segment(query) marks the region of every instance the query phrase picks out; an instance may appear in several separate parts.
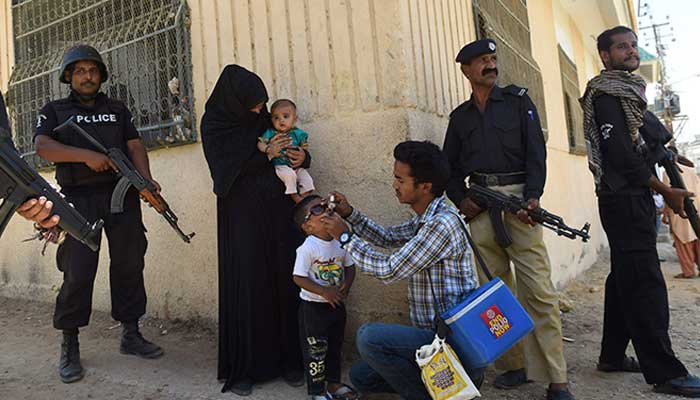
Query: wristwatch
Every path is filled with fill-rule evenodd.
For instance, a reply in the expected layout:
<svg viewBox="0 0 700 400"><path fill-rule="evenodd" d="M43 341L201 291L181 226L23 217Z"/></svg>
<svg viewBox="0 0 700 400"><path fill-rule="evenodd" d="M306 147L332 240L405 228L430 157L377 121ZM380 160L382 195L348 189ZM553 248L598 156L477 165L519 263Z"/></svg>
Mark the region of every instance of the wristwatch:
<svg viewBox="0 0 700 400"><path fill-rule="evenodd" d="M352 232L346 232L348 231L341 233L340 237L339 238L340 245L343 246L350 242L352 236Z"/></svg>

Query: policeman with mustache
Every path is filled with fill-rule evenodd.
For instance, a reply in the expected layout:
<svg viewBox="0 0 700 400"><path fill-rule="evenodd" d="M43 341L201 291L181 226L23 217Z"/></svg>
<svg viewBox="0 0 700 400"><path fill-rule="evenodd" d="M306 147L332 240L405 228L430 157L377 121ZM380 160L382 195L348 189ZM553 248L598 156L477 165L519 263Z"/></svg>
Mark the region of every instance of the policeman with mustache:
<svg viewBox="0 0 700 400"><path fill-rule="evenodd" d="M90 134L107 148L118 148L128 155L140 174L158 186L151 176L147 153L132 120L132 115L122 102L110 98L99 90L108 77L108 71L98 50L86 45L70 47L64 54L59 77L60 82L70 85L70 95L66 98L50 102L42 108L37 119L35 139L37 155L56 164L56 179L67 199L84 216L91 221L102 219L109 244L110 260L110 284L113 318L122 323L123 331L119 352L150 359L162 356L164 351L158 346L144 339L139 331L138 320L145 314L146 300L143 273L147 243L138 194L132 187L126 195L123 212L114 215L110 211L110 199L117 180L116 167L107 156L95 150L88 141L70 130L55 133L53 129L71 117ZM99 255L69 235L57 250L58 269L64 273L64 280L56 300L53 326L63 332L59 369L60 379L65 383L79 381L85 374L80 361L78 329L88 325L91 311L93 289L98 263Z"/></svg>
<svg viewBox="0 0 700 400"><path fill-rule="evenodd" d="M495 40L483 39L468 44L461 49L456 58L472 89L472 97L452 112L443 148L452 169L446 194L469 220L475 244L481 252L489 268L511 288L535 323L534 331L496 362L496 368L506 371L495 379L494 386L503 389L516 388L531 379L549 384L547 391L547 400L571 400L574 396L569 392L566 365L563 352L561 325L557 295L552 284L550 262L543 239L542 226L535 224L524 211L516 216L499 212L487 212L467 196L465 180L510 195L514 195L527 201L530 209L539 208L539 200L543 192L546 175L546 152L544 138L536 108L527 93L527 89L511 85L503 88L496 84L498 73ZM494 227L504 227L513 239L510 245L496 240ZM515 267L514 275L510 268L511 261ZM485 278L481 272L480 281L485 284Z"/></svg>

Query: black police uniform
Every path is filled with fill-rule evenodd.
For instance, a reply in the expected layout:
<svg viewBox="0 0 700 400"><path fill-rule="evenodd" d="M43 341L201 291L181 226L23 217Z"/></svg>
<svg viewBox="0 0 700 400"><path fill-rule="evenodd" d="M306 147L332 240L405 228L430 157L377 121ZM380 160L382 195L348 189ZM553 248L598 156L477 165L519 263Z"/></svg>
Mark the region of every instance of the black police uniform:
<svg viewBox="0 0 700 400"><path fill-rule="evenodd" d="M478 108L473 97L452 112L443 147L451 167L451 175L446 195L457 205L466 197L465 178L470 175L470 181L484 185L505 185L525 183L524 195L526 199L539 199L542 195L546 177L546 153L544 139L536 108L524 88L513 85L504 88L493 86L483 114Z"/></svg>
<svg viewBox="0 0 700 400"><path fill-rule="evenodd" d="M669 322L668 298L666 285L661 271L656 248L655 205L647 182L655 174L653 150L669 140L670 136L659 120L649 112L645 113L640 133L651 153L641 151L634 146L629 133L620 100L608 94L597 97L594 101L595 120L601 136L602 172L601 183L597 189L600 217L609 241L611 254L611 271L606 281L604 326L600 362L621 365L629 340L633 343L644 376L648 384L659 384L688 374L687 370L674 354L668 334Z"/></svg>
<svg viewBox="0 0 700 400"><path fill-rule="evenodd" d="M102 219L109 244L110 258L110 285L113 319L122 322L135 322L145 313L146 299L143 276L144 260L147 244L141 213L140 199L136 190L130 189L126 195L123 213L110 214L111 195L118 179L114 172L95 172L83 163L56 163L56 179L67 199L84 216L91 221ZM52 130L73 115L77 123L107 148L119 148L128 155L127 141L140 138L132 122L132 116L123 103L110 99L101 92L96 96L94 107L79 103L76 92L72 92L68 98L49 103L39 112L36 135L45 135L65 145L95 150L88 141L70 130L58 134ZM68 235L65 242L59 246L57 253L58 269L64 273L64 281L57 298L54 319L54 328L71 331L88 324L91 311L93 286L98 264L99 254Z"/></svg>

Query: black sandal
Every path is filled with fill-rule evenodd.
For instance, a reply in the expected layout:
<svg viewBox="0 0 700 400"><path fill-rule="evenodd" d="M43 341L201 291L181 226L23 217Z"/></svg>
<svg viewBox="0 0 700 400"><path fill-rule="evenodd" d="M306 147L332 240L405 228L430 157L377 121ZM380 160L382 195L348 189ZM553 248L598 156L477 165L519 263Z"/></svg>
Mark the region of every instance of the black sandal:
<svg viewBox="0 0 700 400"><path fill-rule="evenodd" d="M353 388L346 384L341 383L341 387L334 392L329 392L335 400L357 400L361 399L360 394Z"/></svg>
<svg viewBox="0 0 700 400"><path fill-rule="evenodd" d="M597 365L597 370L603 372L625 372L640 373L641 369L639 364L635 358L630 356L626 356L622 361L621 365L615 365L608 363L599 362Z"/></svg>

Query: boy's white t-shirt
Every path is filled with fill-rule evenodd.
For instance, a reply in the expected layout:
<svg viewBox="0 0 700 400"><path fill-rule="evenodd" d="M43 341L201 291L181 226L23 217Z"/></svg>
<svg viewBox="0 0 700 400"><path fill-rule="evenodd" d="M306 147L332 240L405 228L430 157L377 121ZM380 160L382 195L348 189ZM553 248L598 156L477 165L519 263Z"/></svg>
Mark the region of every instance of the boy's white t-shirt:
<svg viewBox="0 0 700 400"><path fill-rule="evenodd" d="M345 278L345 268L354 265L352 258L345 250L341 248L340 243L336 240L326 241L313 236L308 236L304 242L297 250L296 258L293 275L304 277L321 286L329 287L341 285ZM327 302L322 296L309 292L302 288L300 294L301 299L308 301L319 302Z"/></svg>

